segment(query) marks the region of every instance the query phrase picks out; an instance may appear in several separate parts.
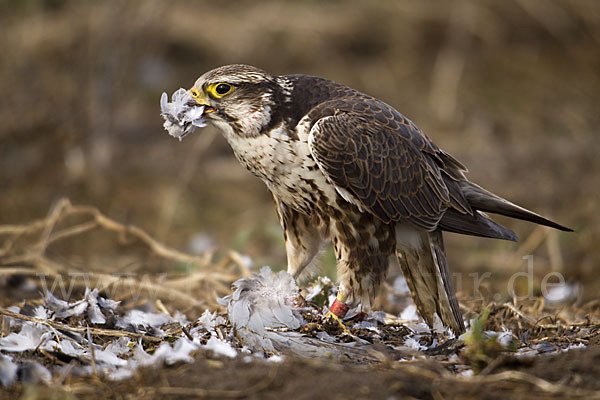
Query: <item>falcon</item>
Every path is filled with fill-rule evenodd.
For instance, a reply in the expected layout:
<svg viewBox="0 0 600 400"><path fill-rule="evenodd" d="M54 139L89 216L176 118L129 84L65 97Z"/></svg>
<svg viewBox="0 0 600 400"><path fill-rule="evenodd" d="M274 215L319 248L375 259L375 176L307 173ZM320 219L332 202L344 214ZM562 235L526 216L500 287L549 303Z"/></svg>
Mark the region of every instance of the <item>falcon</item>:
<svg viewBox="0 0 600 400"><path fill-rule="evenodd" d="M202 119L220 129L240 163L266 184L273 196L285 240L288 272L298 279L324 243L331 242L337 259L338 295L328 312L340 322L351 307L368 312L386 275L390 256L395 254L421 316L432 327L436 316L457 335L464 332L465 326L452 283L444 248L443 231L516 241L516 233L487 217L487 212L529 221L565 231L569 229L508 201L469 181L465 176L466 168L455 158L435 145L414 123L385 102L346 86L322 78L305 75L274 76L260 69L246 65L227 65L210 71L201 76L189 91L194 106L203 108Z"/></svg>

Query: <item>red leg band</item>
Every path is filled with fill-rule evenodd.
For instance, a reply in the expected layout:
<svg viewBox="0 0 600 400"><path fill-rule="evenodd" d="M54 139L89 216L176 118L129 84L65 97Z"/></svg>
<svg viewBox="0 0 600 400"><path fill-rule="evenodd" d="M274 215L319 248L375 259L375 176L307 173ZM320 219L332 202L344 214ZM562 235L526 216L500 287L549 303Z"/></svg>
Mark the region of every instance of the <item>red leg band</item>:
<svg viewBox="0 0 600 400"><path fill-rule="evenodd" d="M345 318L344 317L347 313L350 308L351 307L341 302L337 299L336 299L331 306L329 310L329 311L337 316L341 319Z"/></svg>

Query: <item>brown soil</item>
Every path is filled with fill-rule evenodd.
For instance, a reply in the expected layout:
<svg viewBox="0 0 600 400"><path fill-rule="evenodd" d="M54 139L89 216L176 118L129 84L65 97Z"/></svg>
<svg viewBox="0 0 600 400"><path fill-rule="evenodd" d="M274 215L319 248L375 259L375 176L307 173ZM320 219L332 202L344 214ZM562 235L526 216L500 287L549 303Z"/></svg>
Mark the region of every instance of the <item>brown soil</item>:
<svg viewBox="0 0 600 400"><path fill-rule="evenodd" d="M473 378L457 377L442 365L431 360L420 360L399 363L383 362L368 367L322 360L288 359L281 363L257 360L246 362L240 359L217 359L198 353L196 363L162 368L140 370L133 378L119 382L91 378L71 380L69 394L60 388L50 389L20 387L0 393L0 398L10 399L33 393L44 394L45 398L57 398L61 396L90 399L151 398L178 399L182 398L313 399L391 399L396 398L441 399L505 399L509 393L510 399L581 398L598 398L600 387L600 347L595 346L585 349L577 349L564 353L533 358L505 357L494 373Z"/></svg>

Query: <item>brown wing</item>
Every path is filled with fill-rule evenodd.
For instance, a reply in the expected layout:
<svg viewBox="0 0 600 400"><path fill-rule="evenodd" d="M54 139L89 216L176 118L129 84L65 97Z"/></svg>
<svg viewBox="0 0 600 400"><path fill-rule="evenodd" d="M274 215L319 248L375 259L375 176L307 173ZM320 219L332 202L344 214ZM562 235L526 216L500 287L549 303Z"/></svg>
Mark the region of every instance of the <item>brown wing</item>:
<svg viewBox="0 0 600 400"><path fill-rule="evenodd" d="M366 108L366 112L342 111L336 106L337 113L320 118L312 128L309 141L312 154L320 168L341 191L351 194L351 201L371 212L385 222L405 220L417 226L430 231L436 228L446 209L454 205L456 200L445 184L439 164L443 162L435 155L439 150L410 122L400 117L396 118L391 107L385 109L388 116L384 115L380 118L376 108L383 107L376 104ZM463 212L469 212L471 207L461 198ZM364 102L364 98L353 101Z"/></svg>

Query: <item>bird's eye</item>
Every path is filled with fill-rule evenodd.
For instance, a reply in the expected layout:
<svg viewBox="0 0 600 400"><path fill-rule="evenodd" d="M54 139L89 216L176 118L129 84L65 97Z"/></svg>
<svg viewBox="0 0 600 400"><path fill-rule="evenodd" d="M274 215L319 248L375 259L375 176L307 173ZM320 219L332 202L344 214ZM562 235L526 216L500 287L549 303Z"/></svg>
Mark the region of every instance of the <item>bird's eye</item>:
<svg viewBox="0 0 600 400"><path fill-rule="evenodd" d="M219 84L216 88L215 90L217 94L223 95L230 91L231 90L231 86L227 84Z"/></svg>
<svg viewBox="0 0 600 400"><path fill-rule="evenodd" d="M219 99L232 92L234 88L232 85L225 83L215 83L217 84L213 84L208 87L207 92L214 98Z"/></svg>

